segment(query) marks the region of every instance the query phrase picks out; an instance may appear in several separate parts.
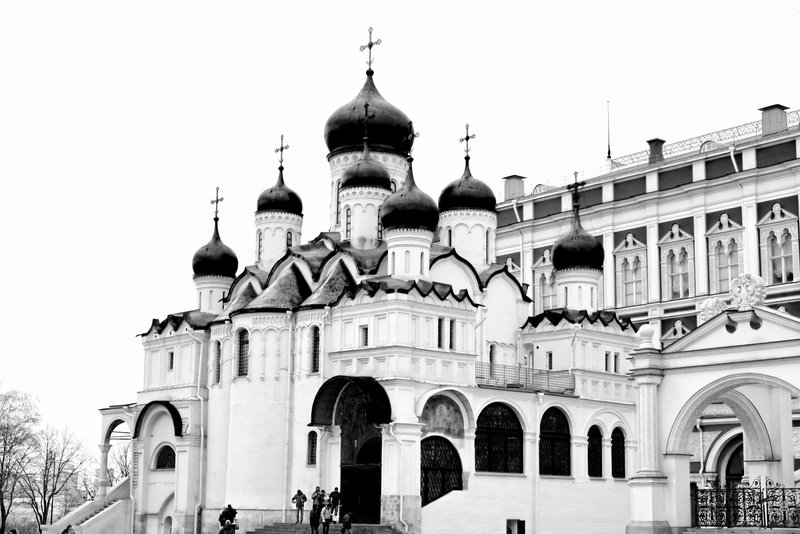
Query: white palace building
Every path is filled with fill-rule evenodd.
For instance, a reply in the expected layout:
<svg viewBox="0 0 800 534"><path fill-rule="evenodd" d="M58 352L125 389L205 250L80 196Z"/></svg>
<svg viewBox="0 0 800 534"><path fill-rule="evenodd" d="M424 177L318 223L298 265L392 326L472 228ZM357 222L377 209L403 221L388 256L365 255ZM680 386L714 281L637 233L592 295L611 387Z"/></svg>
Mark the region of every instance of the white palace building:
<svg viewBox="0 0 800 534"><path fill-rule="evenodd" d="M425 168L412 168L413 127L408 117L379 94L371 68L357 96L332 114L325 125L331 204L330 229L303 241L303 203L285 182L282 158L275 183L255 199L252 263L242 269L237 255L221 241L216 215L211 239L192 260L196 290L190 310L160 316L142 334L145 377L134 402L102 408L100 490L97 498L46 529L57 534L69 523L80 534L216 533L218 513L230 502L237 510L242 533L294 521L290 497L297 490L341 488L343 506L358 524L384 525L386 533L682 533L695 526L800 527L796 466L800 444L800 258L798 224L800 189L800 132L797 113L780 106L765 107L760 121L670 145L654 138L647 152L607 161L606 172L566 188L537 186L528 194L522 176L505 177L505 200L498 203L490 187L471 174L467 155L463 175L440 192L426 191ZM119 424L131 428L132 474L111 488L106 475L110 437Z"/></svg>

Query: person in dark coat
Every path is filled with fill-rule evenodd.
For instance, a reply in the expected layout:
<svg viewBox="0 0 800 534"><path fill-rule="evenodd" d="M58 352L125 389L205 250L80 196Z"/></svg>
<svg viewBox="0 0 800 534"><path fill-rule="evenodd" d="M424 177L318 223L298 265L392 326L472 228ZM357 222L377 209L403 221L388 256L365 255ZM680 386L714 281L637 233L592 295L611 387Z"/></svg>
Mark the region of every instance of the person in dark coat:
<svg viewBox="0 0 800 534"><path fill-rule="evenodd" d="M348 511L343 517L341 523L342 524L341 531L342 534L351 534L352 523L351 522L351 515Z"/></svg>
<svg viewBox="0 0 800 534"><path fill-rule="evenodd" d="M331 511L334 518L333 521L335 523L339 521L339 512L338 508L340 504L341 496L337 486L333 491L329 494L331 506Z"/></svg>
<svg viewBox="0 0 800 534"><path fill-rule="evenodd" d="M304 505L307 500L307 498L299 488L296 494L292 498L292 502L295 504L297 512L297 519L295 524L302 524L304 516Z"/></svg>
<svg viewBox="0 0 800 534"><path fill-rule="evenodd" d="M309 522L311 530L311 534L319 534L319 527L321 514L320 509L316 504L314 504L310 513Z"/></svg>
<svg viewBox="0 0 800 534"><path fill-rule="evenodd" d="M237 513L236 509L232 508L232 507L229 503L226 508L220 513L219 518L220 527L224 527L226 521L231 521L229 522L234 523Z"/></svg>

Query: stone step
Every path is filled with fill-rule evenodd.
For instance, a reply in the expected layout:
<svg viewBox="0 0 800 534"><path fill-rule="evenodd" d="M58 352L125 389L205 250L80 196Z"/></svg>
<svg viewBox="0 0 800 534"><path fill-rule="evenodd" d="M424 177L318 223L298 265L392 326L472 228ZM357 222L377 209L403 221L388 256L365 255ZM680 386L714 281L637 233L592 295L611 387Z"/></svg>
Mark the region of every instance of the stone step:
<svg viewBox="0 0 800 534"><path fill-rule="evenodd" d="M310 534L310 525L306 522L302 524L284 523L279 523L265 526L252 531L247 531L246 534ZM352 534L399 534L397 530L388 525L358 524L354 524L351 530ZM339 534L341 528L341 524L331 524L329 534ZM321 525L319 529L320 534L322 533Z"/></svg>

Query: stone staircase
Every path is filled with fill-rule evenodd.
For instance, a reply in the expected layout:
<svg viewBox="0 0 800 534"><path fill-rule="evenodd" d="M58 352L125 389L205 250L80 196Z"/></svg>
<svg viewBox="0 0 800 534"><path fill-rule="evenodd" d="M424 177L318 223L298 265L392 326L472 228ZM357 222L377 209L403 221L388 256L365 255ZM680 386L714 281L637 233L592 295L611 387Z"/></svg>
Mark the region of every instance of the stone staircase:
<svg viewBox="0 0 800 534"><path fill-rule="evenodd" d="M310 525L306 522L302 524L284 523L278 523L259 528L253 531L247 531L246 534L310 534ZM354 524L351 530L352 534L400 534L397 530L387 525L359 524ZM341 528L341 524L331 524L329 532L332 534L339 534ZM322 526L320 526L319 533L322 534Z"/></svg>
<svg viewBox="0 0 800 534"><path fill-rule="evenodd" d="M79 522L75 525L80 525L86 522L103 511L108 508L115 503L119 501L119 499L113 499L106 502L103 506L99 508Z"/></svg>

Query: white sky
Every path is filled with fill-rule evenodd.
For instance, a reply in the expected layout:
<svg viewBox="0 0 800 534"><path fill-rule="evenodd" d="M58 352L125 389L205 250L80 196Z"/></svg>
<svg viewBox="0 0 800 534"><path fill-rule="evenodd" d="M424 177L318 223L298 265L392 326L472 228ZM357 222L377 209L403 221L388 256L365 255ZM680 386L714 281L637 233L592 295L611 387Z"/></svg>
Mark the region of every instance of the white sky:
<svg viewBox="0 0 800 534"><path fill-rule="evenodd" d="M374 49L375 82L384 97L407 113L421 134L415 145L415 176L421 188L436 199L444 185L461 176L463 126L468 121L477 137L472 144L472 174L490 184L501 199L503 176L516 173L528 177L527 186L600 165L606 150L606 99L611 101L613 157L646 149L645 140L656 136L671 142L761 118L757 108L777 103L800 108L797 32L800 7L795 1L658 2L638 1L400 2L127 2L51 1L0 2L0 274L5 285L1 316L0 387L25 389L38 397L47 422L73 427L92 448L100 439L98 407L134 401L142 382L142 349L136 335L147 329L152 318L192 308L196 301L191 268L192 254L211 237L214 187L221 187L221 236L238 254L240 266L253 263L253 215L258 194L275 182L279 136L286 135L286 182L303 197L305 241L328 229L329 173L322 132L327 116L354 97L364 82L367 27L384 42Z"/></svg>

